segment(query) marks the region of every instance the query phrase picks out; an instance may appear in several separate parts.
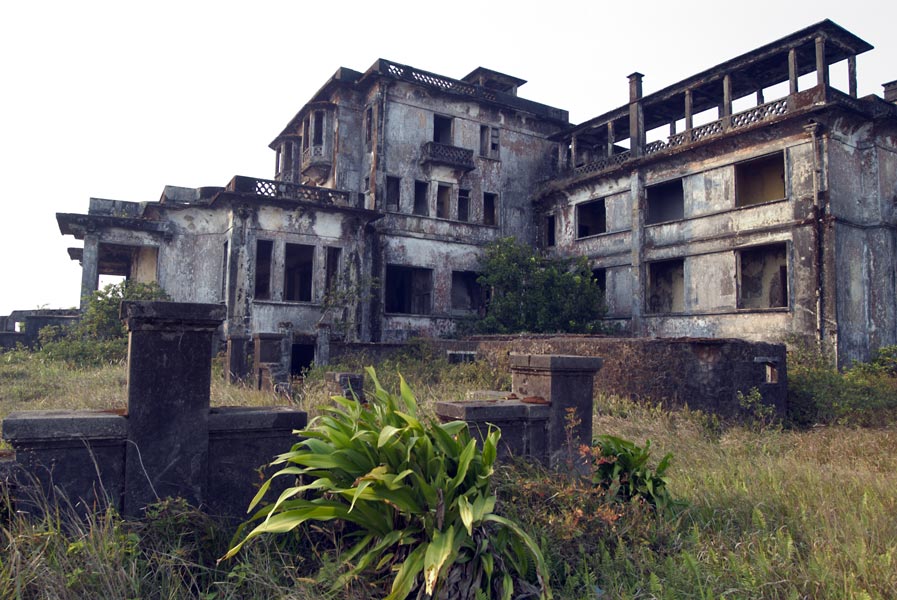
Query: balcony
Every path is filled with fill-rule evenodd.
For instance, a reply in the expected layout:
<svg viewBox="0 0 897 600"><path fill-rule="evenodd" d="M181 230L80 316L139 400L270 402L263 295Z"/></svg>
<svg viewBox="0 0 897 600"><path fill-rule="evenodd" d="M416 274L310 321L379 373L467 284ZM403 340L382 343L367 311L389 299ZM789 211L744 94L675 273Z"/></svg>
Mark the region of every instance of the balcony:
<svg viewBox="0 0 897 600"><path fill-rule="evenodd" d="M473 150L435 142L427 142L422 145L421 150L422 157L420 162L425 166L432 165L440 165L460 169L466 172L476 169L473 157Z"/></svg>
<svg viewBox="0 0 897 600"><path fill-rule="evenodd" d="M328 206L342 206L347 207L351 206L349 192L320 187L307 186L285 182L240 176L235 176L227 186L226 191L247 194L252 194L272 198L308 202Z"/></svg>
<svg viewBox="0 0 897 600"><path fill-rule="evenodd" d="M324 145L312 145L303 149L301 163L301 169L302 175L319 183L326 181L329 176L332 165L332 161L328 151L326 153Z"/></svg>

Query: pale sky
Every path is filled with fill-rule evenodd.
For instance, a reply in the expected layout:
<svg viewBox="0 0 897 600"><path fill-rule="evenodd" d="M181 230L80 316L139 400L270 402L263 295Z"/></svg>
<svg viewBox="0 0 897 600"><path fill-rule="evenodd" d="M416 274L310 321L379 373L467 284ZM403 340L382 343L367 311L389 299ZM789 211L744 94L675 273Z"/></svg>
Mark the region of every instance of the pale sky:
<svg viewBox="0 0 897 600"><path fill-rule="evenodd" d="M0 9L0 154L3 197L0 238L0 316L16 309L73 307L79 302L80 266L69 259L65 249L82 243L59 233L55 212L86 213L90 196L133 201L158 201L165 184L193 187L225 185L235 174L273 178L275 153L266 146L340 65L363 71L381 57L458 79L480 65L528 80L520 96L568 110L575 124L624 104L628 99L627 74L643 72L646 94L828 17L876 47L858 58L859 95L882 94L881 84L897 78L897 2L861 0L714 2L707 1L589 2L496 2L456 0L445 2L256 2L157 0L151 3L82 1L5 2ZM833 72L833 84L839 84L837 67Z"/></svg>

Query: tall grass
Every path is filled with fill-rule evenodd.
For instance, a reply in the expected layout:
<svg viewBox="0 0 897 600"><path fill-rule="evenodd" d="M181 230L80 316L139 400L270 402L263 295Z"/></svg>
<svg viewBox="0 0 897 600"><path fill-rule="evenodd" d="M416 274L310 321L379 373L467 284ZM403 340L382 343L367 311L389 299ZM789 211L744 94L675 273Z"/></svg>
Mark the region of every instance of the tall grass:
<svg viewBox="0 0 897 600"><path fill-rule="evenodd" d="M654 461L671 451L675 457L667 473L669 493L683 504L663 518L640 501L620 505L580 479L561 476L532 465L508 463L498 469L498 512L522 521L542 547L557 598L703 598L753 598L886 599L897 595L897 425L864 428L835 424L803 430L723 426L707 414L685 411L672 412L610 396L597 398L593 432L619 436L642 444L650 438ZM155 523L128 523L111 513L98 514L88 523L69 528L53 517L41 521L0 513L0 597L320 598L342 564L334 540L341 532L325 526L251 545L234 561L215 566L214 557L222 555L231 531L208 523L200 514L169 505ZM0 409L74 407L123 400L125 373L120 365L76 372L48 364L8 361L0 354ZM508 377L484 364L447 365L423 352L376 365L382 380L391 389L398 370L405 374L423 405L463 397L465 390L506 387ZM294 394L294 403L314 411L326 402L329 390L322 371L313 370ZM226 404L273 402L277 398L216 383L213 387L215 402ZM368 592L362 580L338 597L364 598ZM339 367L355 370L363 357Z"/></svg>

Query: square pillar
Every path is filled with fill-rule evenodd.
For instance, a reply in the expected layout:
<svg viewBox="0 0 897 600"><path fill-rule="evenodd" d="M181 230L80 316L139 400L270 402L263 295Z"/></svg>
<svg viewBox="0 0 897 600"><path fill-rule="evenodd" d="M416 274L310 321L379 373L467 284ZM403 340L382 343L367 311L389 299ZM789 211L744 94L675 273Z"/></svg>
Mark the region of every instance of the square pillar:
<svg viewBox="0 0 897 600"><path fill-rule="evenodd" d="M84 236L84 242L81 261L82 271L80 306L82 310L86 308L88 302L93 292L97 290L99 273L98 266L99 242L97 235L93 234L89 234Z"/></svg>
<svg viewBox="0 0 897 600"><path fill-rule="evenodd" d="M249 373L249 368L247 359L248 351L249 338L245 336L238 336L234 335L228 337L226 341L226 353L227 375L229 383L236 383L245 380Z"/></svg>
<svg viewBox="0 0 897 600"><path fill-rule="evenodd" d="M207 475L209 402L213 338L226 315L224 305L208 304L138 301L121 303L121 315L129 332L128 373L128 436L126 453L124 515L140 517L146 506L166 497L181 497L197 507L203 502Z"/></svg>
<svg viewBox="0 0 897 600"><path fill-rule="evenodd" d="M512 379L512 392L524 397L540 397L549 403L549 417L547 439L547 450L550 464L556 467L568 460L577 463L579 457L567 455L565 428L567 421L567 410L571 408L579 422L573 431L574 453L580 444L590 445L592 440L593 390L594 377L602 365L602 358L559 355L532 355L511 353L510 364Z"/></svg>

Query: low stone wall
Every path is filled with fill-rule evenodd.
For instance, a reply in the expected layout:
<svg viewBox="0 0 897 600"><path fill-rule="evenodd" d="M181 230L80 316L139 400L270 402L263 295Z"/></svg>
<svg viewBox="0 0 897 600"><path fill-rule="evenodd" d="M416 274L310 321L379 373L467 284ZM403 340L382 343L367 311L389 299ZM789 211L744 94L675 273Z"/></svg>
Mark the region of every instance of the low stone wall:
<svg viewBox="0 0 897 600"><path fill-rule="evenodd" d="M666 339L622 338L588 336L490 336L468 340L476 343L477 353L500 368L507 365L509 353L556 354L601 357L605 363L594 382L594 393L619 395L642 401L657 402L669 407L688 407L715 413L724 417L738 417L742 412L737 399L737 392L747 393L754 387L760 391L764 403L774 406L780 414L785 412L787 398L786 347L782 344L771 344L732 339L704 339L688 338Z"/></svg>

